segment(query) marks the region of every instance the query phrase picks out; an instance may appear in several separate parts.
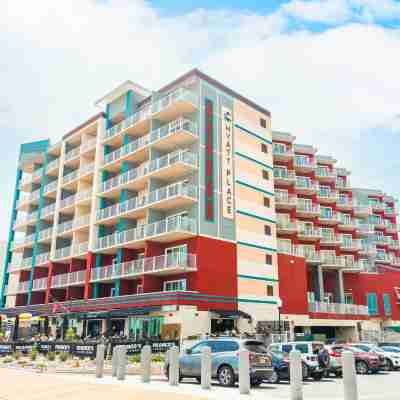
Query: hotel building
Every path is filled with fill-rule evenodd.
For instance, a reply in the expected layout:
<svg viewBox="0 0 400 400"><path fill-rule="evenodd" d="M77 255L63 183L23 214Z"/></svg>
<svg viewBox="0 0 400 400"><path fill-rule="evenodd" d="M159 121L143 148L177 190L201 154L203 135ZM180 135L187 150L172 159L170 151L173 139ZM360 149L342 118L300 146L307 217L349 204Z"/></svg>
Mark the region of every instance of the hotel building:
<svg viewBox="0 0 400 400"><path fill-rule="evenodd" d="M295 144L295 137L289 133L273 132L274 176L278 250L279 287L283 305L281 311L293 332L303 335L320 335L348 339L378 337L384 328L396 327L400 320L400 249L398 237L397 212L395 199L378 190L352 188L349 178L350 172L343 168L336 167L336 160L329 156L319 155L315 146Z"/></svg>
<svg viewBox="0 0 400 400"><path fill-rule="evenodd" d="M130 81L125 82L95 103L101 111L53 144L46 140L23 144L20 151L8 244L6 252L4 280L0 295L2 311L10 317L25 313L44 317L53 330L75 327L79 335L97 335L103 332L122 332L135 338L185 338L207 333L231 330L250 331L261 321L276 321L279 317L278 265L271 119L268 111L197 70L193 70L157 91L150 91Z"/></svg>

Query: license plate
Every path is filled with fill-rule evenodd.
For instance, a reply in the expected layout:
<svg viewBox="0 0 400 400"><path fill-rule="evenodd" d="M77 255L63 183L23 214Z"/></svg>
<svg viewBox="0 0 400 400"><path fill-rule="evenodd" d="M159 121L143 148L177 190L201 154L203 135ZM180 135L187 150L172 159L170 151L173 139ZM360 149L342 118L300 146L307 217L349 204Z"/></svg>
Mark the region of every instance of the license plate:
<svg viewBox="0 0 400 400"><path fill-rule="evenodd" d="M270 366L271 364L271 360L267 357L258 357L257 359L257 363L259 364L263 364L267 366Z"/></svg>

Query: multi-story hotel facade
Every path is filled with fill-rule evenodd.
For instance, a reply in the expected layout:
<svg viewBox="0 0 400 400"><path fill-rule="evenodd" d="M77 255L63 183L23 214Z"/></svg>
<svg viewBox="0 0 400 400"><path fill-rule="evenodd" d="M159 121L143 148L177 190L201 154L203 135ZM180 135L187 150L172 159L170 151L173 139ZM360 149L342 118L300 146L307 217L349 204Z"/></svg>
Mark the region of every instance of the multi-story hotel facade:
<svg viewBox="0 0 400 400"><path fill-rule="evenodd" d="M43 326L58 331L74 326L80 336L95 336L101 333L122 332L134 338L189 338L204 334L230 331L253 332L256 328L274 332L354 339L367 332L380 332L385 327L399 324L400 255L395 200L380 191L351 188L348 170L336 167L336 159L318 155L314 146L298 145L291 134L272 131L270 112L197 70L193 70L154 93L128 80L96 102L100 112L53 144L46 140L21 145L0 300L5 314L11 317L26 313L42 317Z"/></svg>
<svg viewBox="0 0 400 400"><path fill-rule="evenodd" d="M94 336L104 332L122 332L137 339L153 337L176 338L230 330L251 331L259 321L277 321L281 304L278 285L271 120L268 111L197 70L193 70L155 93L128 80L96 102L100 112L53 144L46 140L23 144L20 151L10 230L5 260L6 267L1 294L1 305L8 316L24 313L40 316L46 326L58 324L60 328L75 327L79 335Z"/></svg>

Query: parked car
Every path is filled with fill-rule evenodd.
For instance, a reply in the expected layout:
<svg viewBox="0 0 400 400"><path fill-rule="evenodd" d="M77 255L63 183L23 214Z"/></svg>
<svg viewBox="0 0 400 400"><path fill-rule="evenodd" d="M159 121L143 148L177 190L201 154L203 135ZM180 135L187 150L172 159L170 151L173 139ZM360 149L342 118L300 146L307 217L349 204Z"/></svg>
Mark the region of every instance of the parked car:
<svg viewBox="0 0 400 400"><path fill-rule="evenodd" d="M250 351L250 381L253 386L260 385L263 381L267 381L271 378L273 371L272 355L263 342L252 339L222 338L215 338L217 339L202 340L181 354L179 358L179 373L180 379L187 378L196 378L199 383L201 380L201 356L203 347L210 347L212 354L212 369L211 373L212 379L217 379L222 386L233 386L238 379L239 363L239 351L243 349ZM169 376L169 361L167 356L164 366L164 371L167 377Z"/></svg>
<svg viewBox="0 0 400 400"><path fill-rule="evenodd" d="M322 362L323 360L319 360L318 354L319 350L325 346L322 342L311 341L309 342L296 342L278 343L274 343L270 345L270 349L272 352L279 351L288 354L293 350L297 350L301 352L302 356L302 360L305 366L305 370L303 373L303 378L305 379L311 376L315 381L321 380L326 372L329 368L330 361L328 355L328 360L324 360L326 362Z"/></svg>
<svg viewBox="0 0 400 400"><path fill-rule="evenodd" d="M341 356L344 351L349 351L353 352L355 360L355 366L357 374L366 374L369 372L376 373L381 369L379 357L376 354L367 352L359 348L347 345L334 345L330 347L332 351Z"/></svg>
<svg viewBox="0 0 400 400"><path fill-rule="evenodd" d="M380 369L385 370L387 370L387 365L386 367L387 362L385 357L380 353L376 351L376 346L371 343L367 343L361 342L359 343L349 343L349 345L358 349L360 349L366 352L372 353L378 356L379 358Z"/></svg>
<svg viewBox="0 0 400 400"><path fill-rule="evenodd" d="M382 369L386 371L392 371L400 368L400 347L390 347L386 346L380 347L370 344L362 344L353 346L358 347L366 351L374 353L380 356L381 363Z"/></svg>
<svg viewBox="0 0 400 400"><path fill-rule="evenodd" d="M328 371L328 375L332 374L336 376L337 377L341 377L342 375L342 360L341 353L336 352L333 348L336 345L328 345L326 346L325 346L329 353L330 357L330 367Z"/></svg>
<svg viewBox="0 0 400 400"><path fill-rule="evenodd" d="M273 359L273 363L274 371L272 375L269 380L269 384L270 383L276 384L283 380L286 381L290 381L290 363L288 354L278 351L273 351L271 352ZM302 370L303 378L307 376L307 368L306 364L302 361Z"/></svg>
<svg viewBox="0 0 400 400"><path fill-rule="evenodd" d="M400 348L400 342L380 342L379 344L378 342L378 347L387 346Z"/></svg>

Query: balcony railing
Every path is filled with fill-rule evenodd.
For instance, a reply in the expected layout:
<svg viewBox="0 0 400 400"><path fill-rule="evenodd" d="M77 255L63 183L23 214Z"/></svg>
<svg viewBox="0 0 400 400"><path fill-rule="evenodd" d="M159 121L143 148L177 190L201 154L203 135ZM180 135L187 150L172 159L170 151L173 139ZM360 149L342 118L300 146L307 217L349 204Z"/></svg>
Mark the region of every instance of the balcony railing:
<svg viewBox="0 0 400 400"><path fill-rule="evenodd" d="M32 285L32 291L37 291L46 290L48 285L48 279L46 276L45 278L41 278L33 280Z"/></svg>
<svg viewBox="0 0 400 400"><path fill-rule="evenodd" d="M33 243L35 239L35 235L34 233L21 238L14 239L14 240L12 243L12 248L17 248L15 247L24 246Z"/></svg>
<svg viewBox="0 0 400 400"><path fill-rule="evenodd" d="M372 207L368 205L364 204L364 205L362 204L354 203L354 214L357 215L368 215L372 213Z"/></svg>
<svg viewBox="0 0 400 400"><path fill-rule="evenodd" d="M320 188L317 193L317 196L320 201L325 200L336 201L338 198L338 192L335 190L324 190Z"/></svg>
<svg viewBox="0 0 400 400"><path fill-rule="evenodd" d="M367 316L369 315L367 306L361 305L338 303L315 302L311 302L308 306L309 312L314 313L336 314L345 315L354 315Z"/></svg>
<svg viewBox="0 0 400 400"><path fill-rule="evenodd" d="M190 102L197 107L198 101L196 94L184 88L180 88L175 91L161 98L156 100L151 103L145 105L140 109L132 115L121 122L115 125L106 131L105 139L113 137L119 134L124 130L129 128L141 121L143 121L149 118L154 114L159 112L168 107L174 103L182 100Z"/></svg>
<svg viewBox="0 0 400 400"><path fill-rule="evenodd" d="M299 158L295 157L294 160L294 166L300 168L316 168L316 164L315 160Z"/></svg>
<svg viewBox="0 0 400 400"><path fill-rule="evenodd" d="M54 180L54 181L46 185L43 190L43 194L46 194L54 191L57 190L58 182L58 180Z"/></svg>
<svg viewBox="0 0 400 400"><path fill-rule="evenodd" d="M281 205L296 206L297 202L297 196L287 195L289 194L278 192L276 192L275 195L275 201L277 205Z"/></svg>
<svg viewBox="0 0 400 400"><path fill-rule="evenodd" d="M80 147L80 154L82 154L95 148L96 146L96 138L92 138L94 139L90 139L82 143Z"/></svg>
<svg viewBox="0 0 400 400"><path fill-rule="evenodd" d="M319 214L320 212L320 206L317 204L313 204L302 202L299 198L296 207L296 212L304 214Z"/></svg>
<svg viewBox="0 0 400 400"><path fill-rule="evenodd" d="M277 158L291 158L294 156L294 152L293 149L286 146L278 146L274 145L273 148L273 155Z"/></svg>
<svg viewBox="0 0 400 400"><path fill-rule="evenodd" d="M29 281L22 281L24 282L19 282L16 289L16 293L27 293L29 290Z"/></svg>
<svg viewBox="0 0 400 400"><path fill-rule="evenodd" d="M38 189L32 192L27 195L25 195L19 199L18 199L17 203L17 207L18 207L22 204L38 200L40 197L40 189Z"/></svg>
<svg viewBox="0 0 400 400"><path fill-rule="evenodd" d="M74 148L69 150L69 151L65 153L64 160L66 162L67 162L79 156L80 154L80 148L79 146Z"/></svg>
<svg viewBox="0 0 400 400"><path fill-rule="evenodd" d="M53 229L51 226L50 228L44 229L38 232L38 235L37 240L39 241L49 239L51 239L52 235Z"/></svg>
<svg viewBox="0 0 400 400"><path fill-rule="evenodd" d="M352 199L344 197L338 197L337 200L337 206L340 207L344 207L351 208L353 206L353 202Z"/></svg>
<svg viewBox="0 0 400 400"><path fill-rule="evenodd" d="M333 234L327 235L328 234L323 234L320 241L321 244L329 245L330 244L339 244L341 241L340 237L337 235Z"/></svg>
<svg viewBox="0 0 400 400"><path fill-rule="evenodd" d="M55 275L52 278L51 288L57 288L78 285L82 285L85 283L85 279L86 271L84 270L78 270L80 271L75 271L73 272Z"/></svg>
<svg viewBox="0 0 400 400"><path fill-rule="evenodd" d="M365 234L373 234L374 232L374 225L366 223L356 223L356 228L360 233Z"/></svg>
<svg viewBox="0 0 400 400"><path fill-rule="evenodd" d="M31 222L35 222L38 218L38 211L34 211L34 212L25 215L25 216L17 218L14 224L14 229L18 226L22 226L26 224Z"/></svg>
<svg viewBox="0 0 400 400"><path fill-rule="evenodd" d="M60 259L72 257L77 257L83 255L87 252L88 248L88 242L81 242L79 243L75 243L70 246L57 249L56 248L54 259L58 260Z"/></svg>
<svg viewBox="0 0 400 400"><path fill-rule="evenodd" d="M67 208L65 207L71 206L82 201L90 199L92 195L92 190L87 190L89 191L79 192L73 195L71 195L65 198L60 201L60 209Z"/></svg>
<svg viewBox="0 0 400 400"><path fill-rule="evenodd" d="M120 246L126 243L130 242L143 240L150 237L157 236L168 233L180 231L185 232L195 233L196 229L196 224L195 220L187 217L177 216L179 217L172 217L150 224L138 226L139 227L119 232L117 232L103 237L97 240L96 249L103 249L115 246Z"/></svg>
<svg viewBox="0 0 400 400"><path fill-rule="evenodd" d="M108 266L97 268L93 268L91 271L91 281L96 281L111 280L121 278L126 278L146 274L162 272L177 272L181 273L196 270L196 255L192 254L179 254L177 255L165 255L135 260L119 264L115 264Z"/></svg>
<svg viewBox="0 0 400 400"><path fill-rule="evenodd" d="M90 219L90 214L85 214L87 215L80 216L68 221L66 221L58 225L57 229L57 233L60 234L64 233L71 230L87 225L89 225Z"/></svg>
<svg viewBox="0 0 400 400"><path fill-rule="evenodd" d="M326 178L336 179L337 175L336 169L330 170L323 168L317 167L315 173L316 177L321 179Z"/></svg>
<svg viewBox="0 0 400 400"><path fill-rule="evenodd" d="M311 238L317 238L321 237L321 230L318 228L311 228L300 225L298 229L298 235L301 236Z"/></svg>
<svg viewBox="0 0 400 400"><path fill-rule="evenodd" d="M50 253L48 252L44 253L42 253L37 255L35 259L36 266L37 265L41 265L47 263L50 259Z"/></svg>
<svg viewBox="0 0 400 400"><path fill-rule="evenodd" d="M399 243L399 241L397 240L391 239L393 238L388 237L387 239L387 243L389 247L389 248L393 249L397 249L396 250L400 248Z"/></svg>
<svg viewBox="0 0 400 400"><path fill-rule="evenodd" d="M30 269L32 266L32 257L28 257L30 258L24 258L17 260L12 260L10 264L9 262L8 268L8 272L15 272L23 270Z"/></svg>
<svg viewBox="0 0 400 400"><path fill-rule="evenodd" d="M355 219L347 217L340 213L338 213L338 219L339 225L340 225L348 227L356 227L357 223Z"/></svg>
<svg viewBox="0 0 400 400"><path fill-rule="evenodd" d="M147 195L132 198L121 203L115 204L106 208L98 210L97 215L97 220L100 220L121 215L129 212L149 206L155 203L177 197L178 196L185 196L193 199L197 198L197 187L193 185L189 185L182 182L177 183L166 186L151 192Z"/></svg>
<svg viewBox="0 0 400 400"><path fill-rule="evenodd" d="M63 183L64 185L68 183L72 182L77 179L84 175L94 171L94 163L89 163L91 164L86 164L80 167L80 169L75 170L69 173L63 177Z"/></svg>
<svg viewBox="0 0 400 400"><path fill-rule="evenodd" d="M349 240L345 237L342 236L340 237L341 241L340 247L343 249L348 250L359 250L362 248L361 241L362 240L356 239Z"/></svg>
<svg viewBox="0 0 400 400"><path fill-rule="evenodd" d="M43 218L47 216L52 215L55 211L56 204L54 203L42 208L42 209L40 213L40 217Z"/></svg>
<svg viewBox="0 0 400 400"><path fill-rule="evenodd" d="M285 242L285 244L280 243L278 239L278 253L290 255L300 257L304 257L304 252L302 248L297 246L290 246L288 247Z"/></svg>
<svg viewBox="0 0 400 400"><path fill-rule="evenodd" d="M274 171L274 176L275 180L282 181L293 181L293 183L296 179L296 176L294 171L280 168L275 168Z"/></svg>
<svg viewBox="0 0 400 400"><path fill-rule="evenodd" d="M345 265L345 259L341 256L337 256L333 254L321 253L321 260L323 265L330 266L344 267Z"/></svg>
<svg viewBox="0 0 400 400"><path fill-rule="evenodd" d="M46 168L46 172L48 172L54 169L58 169L60 164L60 162L59 158L58 158L54 160L49 163Z"/></svg>
<svg viewBox="0 0 400 400"><path fill-rule="evenodd" d="M279 220L278 218L277 223L277 229L280 231L292 231L294 232L298 230L298 226L296 222L289 221L283 220Z"/></svg>
<svg viewBox="0 0 400 400"><path fill-rule="evenodd" d="M325 211L324 213L322 209L321 210L319 217L320 220L330 222L338 222L338 216L336 212L326 213Z"/></svg>
<svg viewBox="0 0 400 400"><path fill-rule="evenodd" d="M306 261L306 262L311 263L320 263L321 261L321 257L320 253L314 250L311 250L307 248L303 249L303 250Z"/></svg>
<svg viewBox="0 0 400 400"><path fill-rule="evenodd" d="M385 253L378 252L376 255L376 261L382 263L390 263L391 261L390 257Z"/></svg>
<svg viewBox="0 0 400 400"><path fill-rule="evenodd" d="M302 179L300 179L297 176L295 186L297 190L306 190L317 191L319 187L318 183L314 181Z"/></svg>
<svg viewBox="0 0 400 400"><path fill-rule="evenodd" d="M100 191L103 192L113 189L123 184L127 184L135 180L143 177L153 172L180 162L190 165L195 166L197 165L197 155L187 150L179 150L156 159L142 164L137 168L132 169L122 174L116 176L107 180L101 184Z"/></svg>

